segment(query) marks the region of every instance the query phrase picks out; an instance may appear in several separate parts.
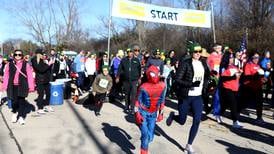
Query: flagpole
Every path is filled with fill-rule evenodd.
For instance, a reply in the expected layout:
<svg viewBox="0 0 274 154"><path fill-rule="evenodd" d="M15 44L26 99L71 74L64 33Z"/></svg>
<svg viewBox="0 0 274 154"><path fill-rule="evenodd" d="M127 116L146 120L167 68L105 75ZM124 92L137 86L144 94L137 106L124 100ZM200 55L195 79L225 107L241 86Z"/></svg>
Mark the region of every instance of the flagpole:
<svg viewBox="0 0 274 154"><path fill-rule="evenodd" d="M214 45L216 42L216 38L215 27L214 16L214 12L213 3L211 0L211 13L212 25L213 33L213 37Z"/></svg>
<svg viewBox="0 0 274 154"><path fill-rule="evenodd" d="M246 35L246 49L248 45L248 28L246 28L246 33L245 31Z"/></svg>
<svg viewBox="0 0 274 154"><path fill-rule="evenodd" d="M108 33L108 50L107 48L108 52L108 63L109 65L110 53L110 44L111 30L112 16L111 18L112 14L112 0L109 0L109 18Z"/></svg>

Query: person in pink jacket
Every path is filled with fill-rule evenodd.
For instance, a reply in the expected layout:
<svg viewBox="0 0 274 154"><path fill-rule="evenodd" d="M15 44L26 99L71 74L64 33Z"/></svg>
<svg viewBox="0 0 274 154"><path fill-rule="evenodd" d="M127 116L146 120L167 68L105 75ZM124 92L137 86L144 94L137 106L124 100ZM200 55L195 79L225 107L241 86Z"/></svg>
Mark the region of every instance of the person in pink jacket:
<svg viewBox="0 0 274 154"><path fill-rule="evenodd" d="M18 121L21 125L25 124L25 120L26 114L25 110L26 106L27 103L25 99L28 95L29 92L33 92L34 90L34 79L32 74L33 72L32 68L23 58L23 54L22 50L16 50L15 49L13 57L14 56L13 60L6 65L4 70L3 85L3 90L7 90L7 94L8 98L12 101L12 116L11 120L14 124Z"/></svg>

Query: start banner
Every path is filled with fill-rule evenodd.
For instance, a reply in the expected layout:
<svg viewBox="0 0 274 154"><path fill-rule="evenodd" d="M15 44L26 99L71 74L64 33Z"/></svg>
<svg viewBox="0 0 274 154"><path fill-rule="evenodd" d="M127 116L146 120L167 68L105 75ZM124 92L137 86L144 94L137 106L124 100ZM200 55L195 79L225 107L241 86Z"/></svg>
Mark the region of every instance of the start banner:
<svg viewBox="0 0 274 154"><path fill-rule="evenodd" d="M209 11L194 10L186 9L181 9L168 7L164 7L155 5L148 4L126 0L113 0L112 11L112 16L116 17L132 19L146 21L162 23L170 24L187 26L198 27L210 28L211 26L211 12Z"/></svg>

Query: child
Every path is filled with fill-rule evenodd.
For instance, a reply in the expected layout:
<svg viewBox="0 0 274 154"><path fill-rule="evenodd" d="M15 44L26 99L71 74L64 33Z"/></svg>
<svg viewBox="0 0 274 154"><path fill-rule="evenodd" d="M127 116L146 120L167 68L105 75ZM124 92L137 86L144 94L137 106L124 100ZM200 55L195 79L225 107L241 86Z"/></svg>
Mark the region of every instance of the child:
<svg viewBox="0 0 274 154"><path fill-rule="evenodd" d="M169 96L169 92L172 85L171 71L172 72L173 70L175 74L175 70L174 66L171 66L171 60L170 58L166 58L166 64L164 65L163 76L165 79L165 83L167 87L166 92L166 96Z"/></svg>
<svg viewBox="0 0 274 154"><path fill-rule="evenodd" d="M102 107L103 103L104 100L106 96L110 91L112 87L112 79L110 75L109 74L108 66L106 65L105 64L102 68L102 73L97 76L96 75L95 81L94 81L92 86L93 90L94 99L95 103L95 115L98 116L100 115L100 111Z"/></svg>
<svg viewBox="0 0 274 154"><path fill-rule="evenodd" d="M163 111L165 99L165 83L161 81L160 80L159 70L156 66L152 65L147 69L146 74L148 81L142 84L140 88L137 96L137 100L135 104L135 109L134 107L135 114L136 124L139 125L141 132L141 154L147 154L148 152L148 144L153 140L155 124L156 123L156 119L157 117L157 122L161 121L163 118ZM159 111L159 114L156 112Z"/></svg>

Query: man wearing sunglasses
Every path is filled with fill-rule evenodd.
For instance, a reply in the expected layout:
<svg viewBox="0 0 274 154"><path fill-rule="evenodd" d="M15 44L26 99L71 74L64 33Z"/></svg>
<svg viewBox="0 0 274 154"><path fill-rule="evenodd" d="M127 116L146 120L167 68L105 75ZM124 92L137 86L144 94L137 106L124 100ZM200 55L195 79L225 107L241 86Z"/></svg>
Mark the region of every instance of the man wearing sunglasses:
<svg viewBox="0 0 274 154"><path fill-rule="evenodd" d="M178 69L176 73L176 83L179 87L177 92L178 104L179 115L174 115L174 112L171 112L166 122L169 127L174 119L179 124L183 125L186 121L187 115L191 107L193 114L193 123L191 127L187 144L186 149L189 153L193 153L194 151L192 147L192 144L196 135L198 131L203 109L203 104L202 93L207 89L209 76L210 72L208 67L205 61L200 60L202 49L200 45L194 42L190 47L189 51L192 57L187 59L182 59L179 64Z"/></svg>

